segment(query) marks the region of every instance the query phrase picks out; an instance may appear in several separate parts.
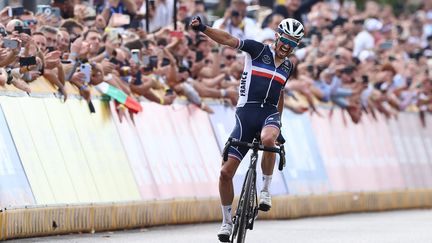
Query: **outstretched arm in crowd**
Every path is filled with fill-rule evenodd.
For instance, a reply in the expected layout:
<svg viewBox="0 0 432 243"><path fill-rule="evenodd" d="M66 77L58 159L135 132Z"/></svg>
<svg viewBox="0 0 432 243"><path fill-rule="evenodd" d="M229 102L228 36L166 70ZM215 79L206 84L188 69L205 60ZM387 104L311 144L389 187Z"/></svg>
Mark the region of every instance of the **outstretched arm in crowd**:
<svg viewBox="0 0 432 243"><path fill-rule="evenodd" d="M162 97L158 96L153 90L149 89L148 91L143 93L142 95L147 99L153 102L158 103L162 105L171 105L177 96L174 94L166 94Z"/></svg>
<svg viewBox="0 0 432 243"><path fill-rule="evenodd" d="M229 46L233 48L237 48L239 43L239 40L230 34L222 30L216 29L209 26L204 26L206 25L202 24L201 20L198 16L192 20L191 25L193 29L200 30L210 38L220 44Z"/></svg>
<svg viewBox="0 0 432 243"><path fill-rule="evenodd" d="M7 55L5 59L1 60L0 61L0 67L4 67L9 65L15 61L17 56L19 52L19 48L18 48L11 50L8 55Z"/></svg>

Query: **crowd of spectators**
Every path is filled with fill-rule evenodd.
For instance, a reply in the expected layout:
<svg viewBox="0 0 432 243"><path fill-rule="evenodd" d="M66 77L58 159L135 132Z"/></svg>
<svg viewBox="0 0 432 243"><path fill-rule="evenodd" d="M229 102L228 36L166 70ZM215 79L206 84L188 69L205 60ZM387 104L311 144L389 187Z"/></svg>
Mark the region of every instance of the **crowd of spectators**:
<svg viewBox="0 0 432 243"><path fill-rule="evenodd" d="M292 17L299 19L306 27L306 37L290 58L297 65L292 77L286 88L286 106L298 114L309 110L323 116L322 111L315 109L317 102L327 103L332 107L340 107L349 114L353 122L358 123L363 113L375 117L378 112L389 118L397 116L398 112L413 107L424 117L425 113L432 112L432 1L425 1L413 13L405 12L396 16L391 6L378 4L374 1L366 1L364 10L359 10L353 1L285 0L285 4L276 6L272 9L256 6L252 9L248 2L241 0L232 0L221 18L214 21L207 14L205 2L198 0L180 0L174 12L174 0L150 0L147 11L145 0L92 0L93 6L86 0L55 1L49 6L39 6L34 13L16 6L9 6L0 11L0 86L12 85L30 94L30 83L42 76L59 90L66 102L68 95L65 86L66 82L73 84L84 99L91 100L91 94L89 87L106 82L132 96L144 96L147 100L170 106L179 95L211 114L212 110L202 98L223 99L227 104L235 105L238 98L238 85L243 72L244 54L225 46L219 46L203 35L190 29L189 23L192 16L200 16L205 23L224 30L239 38L249 38L271 44L274 40L276 26L283 18ZM172 25L175 11L177 23ZM123 111L124 106L119 103L118 108Z"/></svg>

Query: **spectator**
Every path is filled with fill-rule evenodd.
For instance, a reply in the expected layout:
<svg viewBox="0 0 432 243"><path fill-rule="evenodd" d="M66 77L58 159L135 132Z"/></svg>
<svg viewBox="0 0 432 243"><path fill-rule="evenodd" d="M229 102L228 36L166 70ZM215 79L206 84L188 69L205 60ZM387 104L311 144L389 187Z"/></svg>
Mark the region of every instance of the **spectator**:
<svg viewBox="0 0 432 243"><path fill-rule="evenodd" d="M215 21L213 25L214 29L215 28L221 29L240 39L250 38L253 39L255 38L258 31L255 26L256 24L254 20L246 16L246 3L242 0L232 1L230 8L225 11L224 17Z"/></svg>
<svg viewBox="0 0 432 243"><path fill-rule="evenodd" d="M266 17L263 22L262 27L263 28L267 27L270 22L270 18L275 14L278 14L283 16L283 18L292 18L297 19L301 22L303 23L304 21L303 15L307 13L313 5L321 1L319 0L285 0L285 4L283 5L276 5L271 14Z"/></svg>
<svg viewBox="0 0 432 243"><path fill-rule="evenodd" d="M373 19L367 19L364 24L364 30L357 34L355 38L354 39L354 46L353 55L354 57L358 57L361 51L364 50L369 50L373 49L375 45L375 41L374 34L381 30L382 26L382 24L379 20L375 19L371 18Z"/></svg>
<svg viewBox="0 0 432 243"><path fill-rule="evenodd" d="M151 101L166 105L172 104L178 94L185 94L189 101L210 112L202 98L221 98L234 105L239 97L236 86L241 78L243 57L231 48L222 48L187 27L190 14L206 16L204 1L188 1L179 3L177 32L171 28L173 7L172 0L161 0L149 1L150 33L136 27L145 26L144 15L146 11L143 0L96 0L92 2L101 7L96 12L87 1L76 0L54 5L61 8L63 19L57 21L51 16L26 11L20 16L8 17L9 6L0 11L0 45L6 40L17 40L19 47L0 47L0 86L13 85L27 92L31 92L29 83L44 77L66 97L65 85L69 82L76 86L83 98L89 100L92 96L89 86L105 81L132 96L142 96ZM430 77L432 50L432 6L427 0L411 14L403 13L396 18L392 8L387 5L380 5L373 1L366 2L364 11L357 10L354 2L346 2L342 5L333 2L309 0L286 0L284 5L277 5L264 22L262 32L256 26L256 21L246 16L247 2L238 0L232 2L224 18L217 20L214 24L241 38L261 39L265 43L271 43L277 23L284 17L301 18L306 28L307 36L290 59L297 63L297 77L288 85L290 97L288 107L299 114L308 110L314 111L314 98L326 103L335 104L348 111L353 121L359 121L361 108L369 114L380 112L390 118L402 110L420 109L422 114L430 112ZM91 80L84 81L83 73L76 66L88 62L92 67ZM36 65L20 66L17 57L35 57ZM292 101L299 96L304 96L308 102L309 108ZM174 90L173 94L164 90L168 89Z"/></svg>
<svg viewBox="0 0 432 243"><path fill-rule="evenodd" d="M257 39L257 41L261 41L263 42L267 40L275 40L275 32L277 29L278 24L285 18L282 15L278 14L274 14L269 17L269 23L261 32Z"/></svg>

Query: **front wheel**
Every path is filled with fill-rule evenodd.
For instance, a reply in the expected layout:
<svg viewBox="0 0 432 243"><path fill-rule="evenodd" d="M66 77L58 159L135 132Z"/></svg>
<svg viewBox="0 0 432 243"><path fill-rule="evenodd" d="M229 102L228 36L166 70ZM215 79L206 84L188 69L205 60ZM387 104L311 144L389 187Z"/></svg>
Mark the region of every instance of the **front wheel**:
<svg viewBox="0 0 432 243"><path fill-rule="evenodd" d="M255 198L251 198L253 188L256 175L256 172L251 169L247 172L246 178L246 182L243 188L243 191L242 196L239 201L239 207L241 207L241 211L240 216L238 219L238 236L237 243L244 243L245 241L246 233L249 223L249 216L254 212L251 212L252 208L252 201Z"/></svg>

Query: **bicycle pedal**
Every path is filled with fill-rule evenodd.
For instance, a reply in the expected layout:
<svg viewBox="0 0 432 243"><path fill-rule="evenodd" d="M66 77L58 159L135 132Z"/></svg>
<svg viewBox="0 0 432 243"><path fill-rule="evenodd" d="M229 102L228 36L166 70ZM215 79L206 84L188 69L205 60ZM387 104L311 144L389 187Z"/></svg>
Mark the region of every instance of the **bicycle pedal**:
<svg viewBox="0 0 432 243"><path fill-rule="evenodd" d="M270 210L271 206L270 206L266 204L260 204L258 209L261 211L262 211L266 212Z"/></svg>
<svg viewBox="0 0 432 243"><path fill-rule="evenodd" d="M220 242L230 242L230 238L229 240L230 236L228 235L218 235L218 238Z"/></svg>

